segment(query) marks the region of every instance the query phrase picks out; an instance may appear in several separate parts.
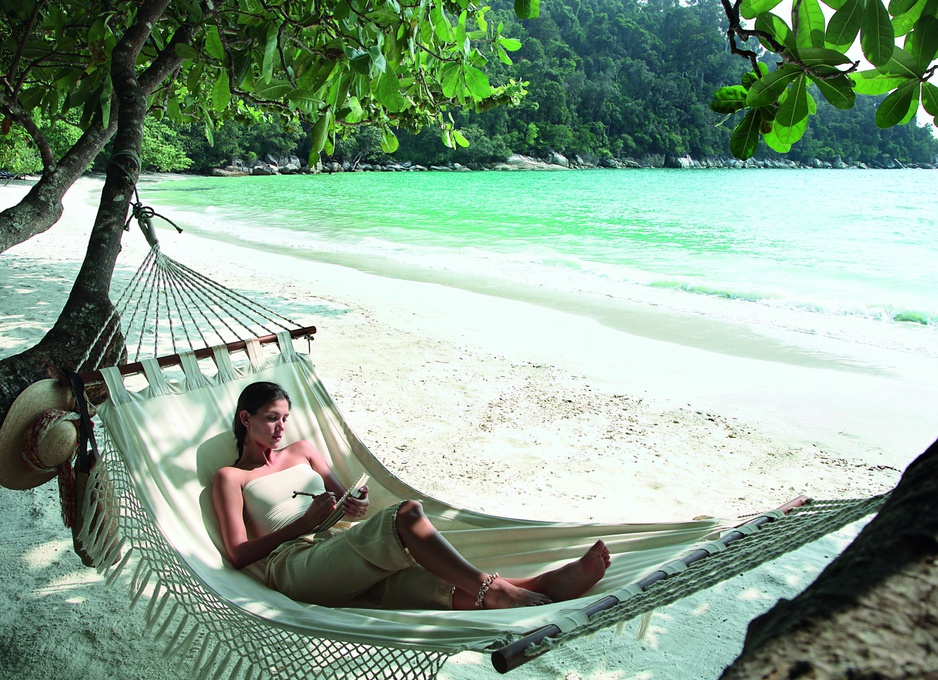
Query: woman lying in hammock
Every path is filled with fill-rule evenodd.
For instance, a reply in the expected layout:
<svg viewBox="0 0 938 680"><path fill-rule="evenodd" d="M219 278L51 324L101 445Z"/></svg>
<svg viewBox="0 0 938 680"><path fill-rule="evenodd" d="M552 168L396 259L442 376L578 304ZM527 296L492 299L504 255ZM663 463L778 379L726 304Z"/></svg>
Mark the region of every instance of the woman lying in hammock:
<svg viewBox="0 0 938 680"><path fill-rule="evenodd" d="M487 574L467 562L431 524L418 501L408 500L387 508L348 529L311 534L335 509L336 498L346 492L320 452L305 440L277 449L286 428L291 404L288 394L276 383L260 382L249 385L241 394L233 423L240 455L235 464L218 470L213 487L213 502L228 559L238 569L266 558L266 584L295 600L327 606L365 605L394 609L448 609L499 608L536 605L579 597L600 580L609 564L609 550L599 540L581 558L562 567L531 578L501 578L497 573ZM366 486L357 498L349 495L343 506L345 517L352 522L363 517L369 508Z"/></svg>

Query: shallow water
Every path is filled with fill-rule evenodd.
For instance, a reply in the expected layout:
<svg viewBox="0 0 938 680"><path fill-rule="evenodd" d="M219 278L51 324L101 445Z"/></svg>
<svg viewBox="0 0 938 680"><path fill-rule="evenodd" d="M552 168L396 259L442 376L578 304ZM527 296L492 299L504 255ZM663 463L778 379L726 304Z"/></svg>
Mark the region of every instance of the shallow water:
<svg viewBox="0 0 938 680"><path fill-rule="evenodd" d="M938 173L928 171L720 170L574 171L570 172L352 173L333 175L180 179L143 187L143 200L200 234L396 276L438 282L509 297L519 297L587 314L626 329L631 322L623 310L629 305L648 306L714 319L740 321L788 332L829 335L855 343L903 348L938 357L938 279L932 274L938 258ZM634 322L635 330L653 335L647 323Z"/></svg>

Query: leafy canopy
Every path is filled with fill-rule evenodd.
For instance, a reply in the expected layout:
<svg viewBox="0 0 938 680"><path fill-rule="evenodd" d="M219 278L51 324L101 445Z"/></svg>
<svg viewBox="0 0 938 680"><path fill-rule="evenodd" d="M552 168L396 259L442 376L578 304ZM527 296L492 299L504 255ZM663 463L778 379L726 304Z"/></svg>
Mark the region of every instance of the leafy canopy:
<svg viewBox="0 0 938 680"><path fill-rule="evenodd" d="M750 59L754 69L743 76L741 84L719 88L710 105L714 111L727 114L746 112L731 134L731 152L742 160L753 156L761 139L772 149L785 154L806 132L809 117L818 108L807 86L813 82L822 96L837 109L853 108L857 95L886 95L877 108L875 122L882 130L912 121L921 105L930 116L938 116L938 87L930 82L938 66L938 0L890 0L887 8L881 0L823 0L829 11L823 11L819 0L794 0L791 13L791 25L772 11L782 0L740 0L734 5L724 4L730 23L731 51ZM741 49L735 38L746 40L753 38L780 58L776 68L770 71L755 50ZM863 56L872 68L860 71L860 63L847 56L858 40ZM741 25L741 17L755 21L750 30Z"/></svg>
<svg viewBox="0 0 938 680"><path fill-rule="evenodd" d="M461 0L428 1L372 0L167 0L138 58L137 73L144 80L147 69L162 61L176 63L171 76L150 84L147 93L151 114L156 120L202 124L210 141L219 123L228 118L249 120L258 110L288 119L305 119L312 127L311 161L334 148L337 128L374 124L381 130L383 148L390 152L398 146L395 127L415 131L430 123L439 126L447 146L467 144L448 111L453 108L480 111L521 99L524 84L512 81L494 85L481 69L491 57L510 62L509 52L521 46L487 20L488 7ZM34 3L3 0L0 21L0 110L4 115L1 132L9 134L14 123L24 126L42 147L41 131L30 123L34 114L53 121L80 112L77 125L84 130L96 119L106 128L116 109L110 59L122 36L133 27L143 2L103 0L50 0ZM530 2L520 9L536 15Z"/></svg>

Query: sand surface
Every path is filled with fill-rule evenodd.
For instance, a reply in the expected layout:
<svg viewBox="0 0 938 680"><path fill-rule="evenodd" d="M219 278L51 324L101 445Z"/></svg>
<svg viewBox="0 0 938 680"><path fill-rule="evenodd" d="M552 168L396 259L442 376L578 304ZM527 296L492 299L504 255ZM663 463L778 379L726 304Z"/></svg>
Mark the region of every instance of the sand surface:
<svg viewBox="0 0 938 680"><path fill-rule="evenodd" d="M427 493L453 503L498 514L543 519L625 521L685 519L700 514L727 516L775 507L802 493L817 498L861 497L893 487L904 468L935 438L934 404L938 403L936 359L895 348L817 347L817 339L784 337L766 341L757 358L698 346L630 334L577 313L428 283L381 277L334 265L311 262L161 231L163 251L204 274L266 302L298 322L319 327L312 351L318 372L356 432L394 473ZM130 609L124 580L109 588L71 552L71 534L61 525L54 482L29 491L0 490L0 678L188 678L143 629L141 609ZM859 530L855 525L745 575L655 612L648 635L636 641L637 623L568 645L510 674L518 678L612 679L715 678L739 654L748 621L780 598L799 593ZM64 217L50 230L4 253L0 270L0 359L25 349L53 325L83 258L102 178L84 177L68 192ZM487 658L468 653L452 658L441 678L497 678ZM146 253L144 239L134 230L126 235L118 269L133 272ZM723 325L723 346L753 336L752 329ZM27 187L0 185L0 208L16 202ZM788 361L793 354L812 355L813 361Z"/></svg>

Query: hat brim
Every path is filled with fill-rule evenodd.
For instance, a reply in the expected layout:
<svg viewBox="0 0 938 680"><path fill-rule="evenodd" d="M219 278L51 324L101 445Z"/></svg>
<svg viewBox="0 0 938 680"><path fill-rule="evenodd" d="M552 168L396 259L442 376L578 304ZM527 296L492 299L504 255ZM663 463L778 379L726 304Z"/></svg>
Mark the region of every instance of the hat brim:
<svg viewBox="0 0 938 680"><path fill-rule="evenodd" d="M10 489L20 490L34 488L56 477L56 471L42 472L36 470L27 463L23 456L23 439L37 416L49 409L74 410L74 399L70 389L60 385L59 381L52 379L44 379L30 385L16 398L0 428L0 485Z"/></svg>

